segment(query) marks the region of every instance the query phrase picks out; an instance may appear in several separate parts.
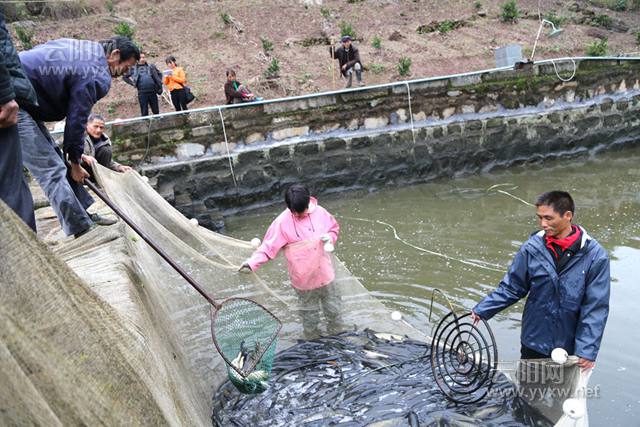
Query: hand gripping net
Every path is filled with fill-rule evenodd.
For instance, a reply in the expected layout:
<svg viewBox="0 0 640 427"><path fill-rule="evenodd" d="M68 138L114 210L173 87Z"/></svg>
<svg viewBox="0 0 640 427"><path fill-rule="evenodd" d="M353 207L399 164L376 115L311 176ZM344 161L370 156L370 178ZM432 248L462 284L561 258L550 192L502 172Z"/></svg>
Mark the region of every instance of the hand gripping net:
<svg viewBox="0 0 640 427"><path fill-rule="evenodd" d="M259 394L266 390L274 359L278 333L281 327L280 321L264 307L250 300L242 298L229 298L222 303L218 309L212 309L211 313L212 321L211 325L214 344L227 365L228 378L241 393L250 394Z"/></svg>
<svg viewBox="0 0 640 427"><path fill-rule="evenodd" d="M483 320L474 326L470 312L459 317L452 311L440 321L433 335L431 350L431 366L436 383L448 399L457 403L465 404L478 402L486 396L493 385L493 381L497 368L497 349L494 336L487 323Z"/></svg>

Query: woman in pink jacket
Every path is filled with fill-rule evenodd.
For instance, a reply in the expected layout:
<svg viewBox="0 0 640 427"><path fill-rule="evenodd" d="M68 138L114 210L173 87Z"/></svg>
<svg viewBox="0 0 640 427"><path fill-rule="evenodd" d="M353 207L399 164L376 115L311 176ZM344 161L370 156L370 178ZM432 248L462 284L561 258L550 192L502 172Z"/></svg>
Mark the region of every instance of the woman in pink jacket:
<svg viewBox="0 0 640 427"><path fill-rule="evenodd" d="M342 300L336 285L332 283L335 275L330 254L338 238L339 226L334 217L326 210L317 204L317 199L311 197L307 188L298 184L290 186L285 195L286 208L270 225L261 244L248 260L244 262L240 270L244 272L255 271L263 264L276 257L280 250L284 250L291 282L299 297L300 313L303 323L304 335L308 340L320 336L319 321L320 305L327 320L327 332L332 333L343 331L342 318Z"/></svg>

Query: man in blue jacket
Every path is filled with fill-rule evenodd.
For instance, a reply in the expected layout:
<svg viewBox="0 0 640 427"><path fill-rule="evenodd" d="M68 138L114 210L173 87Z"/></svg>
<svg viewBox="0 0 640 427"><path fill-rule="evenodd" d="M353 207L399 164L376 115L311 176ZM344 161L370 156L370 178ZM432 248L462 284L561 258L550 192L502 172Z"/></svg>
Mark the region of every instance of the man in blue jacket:
<svg viewBox="0 0 640 427"><path fill-rule="evenodd" d="M29 81L21 67L19 59L5 25L4 16L0 10L0 198L11 208L35 231L36 224L33 209L32 197L25 179L22 167L22 156L17 124L19 107L33 106L37 104L36 95Z"/></svg>
<svg viewBox="0 0 640 427"><path fill-rule="evenodd" d="M575 207L569 192L553 191L540 195L536 202L537 216L542 230L532 235L520 248L498 288L482 300L471 312L475 322L488 319L528 295L523 313L521 337L521 355L522 359L549 358L553 349L559 347L579 357L578 365L587 370L594 366L608 316L610 288L609 258L606 250L581 227L572 224Z"/></svg>
<svg viewBox="0 0 640 427"><path fill-rule="evenodd" d="M106 225L115 221L100 217L96 214L90 215L86 210L94 201L82 184L89 174L80 164L84 148L84 134L87 120L95 103L109 92L112 77L122 76L140 57L139 49L130 39L123 37L115 37L99 42L69 39L53 40L19 54L23 67L37 94L38 106L20 109L18 123L24 163L43 189L66 234L78 236L85 233L96 223ZM66 119L62 154L43 123ZM64 162L69 162L69 170Z"/></svg>

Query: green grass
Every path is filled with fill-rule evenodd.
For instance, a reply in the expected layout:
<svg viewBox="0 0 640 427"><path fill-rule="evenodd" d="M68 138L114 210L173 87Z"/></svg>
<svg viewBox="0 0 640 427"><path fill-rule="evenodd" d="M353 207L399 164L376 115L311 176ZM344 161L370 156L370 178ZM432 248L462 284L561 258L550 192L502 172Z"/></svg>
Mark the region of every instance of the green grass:
<svg viewBox="0 0 640 427"><path fill-rule="evenodd" d="M402 57L398 62L397 67L398 72L400 76L407 76L411 74L411 66L412 62L411 58L406 57Z"/></svg>
<svg viewBox="0 0 640 427"><path fill-rule="evenodd" d="M607 15L599 15L595 18L594 22L596 26L602 27L608 29L612 28L612 18Z"/></svg>
<svg viewBox="0 0 640 427"><path fill-rule="evenodd" d="M227 13L221 13L220 16L222 20L225 25L229 25L232 23L231 16Z"/></svg>
<svg viewBox="0 0 640 427"><path fill-rule="evenodd" d="M441 33L445 34L449 32L454 29L454 27L455 23L450 20L446 20L441 22L438 24L438 31Z"/></svg>
<svg viewBox="0 0 640 427"><path fill-rule="evenodd" d="M543 18L553 23L556 27L560 27L562 25L566 22L566 18L558 15L556 15L555 11L552 10L543 16Z"/></svg>
<svg viewBox="0 0 640 427"><path fill-rule="evenodd" d="M16 36L20 41L24 50L30 50L33 46L33 39L34 33L30 30L19 25L15 25Z"/></svg>
<svg viewBox="0 0 640 427"><path fill-rule="evenodd" d="M377 75L382 74L385 70L385 69L384 65L376 63L372 64L371 64L370 68L372 73Z"/></svg>

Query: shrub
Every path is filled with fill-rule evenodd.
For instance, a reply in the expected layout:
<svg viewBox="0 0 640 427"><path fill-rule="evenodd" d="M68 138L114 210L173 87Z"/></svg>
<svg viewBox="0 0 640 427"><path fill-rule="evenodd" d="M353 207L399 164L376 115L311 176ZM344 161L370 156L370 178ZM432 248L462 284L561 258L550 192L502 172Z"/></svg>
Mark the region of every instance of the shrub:
<svg viewBox="0 0 640 427"><path fill-rule="evenodd" d="M372 72L372 73L377 75L382 74L385 70L385 69L384 65L376 63L372 64L371 64L370 68Z"/></svg>
<svg viewBox="0 0 640 427"><path fill-rule="evenodd" d="M635 32L636 42L639 46L640 44L640 31Z"/></svg>
<svg viewBox="0 0 640 427"><path fill-rule="evenodd" d="M594 22L596 26L603 27L609 29L611 28L612 24L612 18L607 15L599 15L595 18Z"/></svg>
<svg viewBox="0 0 640 427"><path fill-rule="evenodd" d="M280 64L277 58L273 58L268 67L265 71L264 75L268 78L273 78L278 77L278 76L280 69Z"/></svg>
<svg viewBox="0 0 640 427"><path fill-rule="evenodd" d="M475 1L474 4L475 9L479 10L482 9L482 3L479 1Z"/></svg>
<svg viewBox="0 0 640 427"><path fill-rule="evenodd" d="M381 49L381 40L379 36L375 35L372 40L372 47L374 47L376 49Z"/></svg>
<svg viewBox="0 0 640 427"><path fill-rule="evenodd" d="M604 37L601 41L596 41L587 47L586 52L587 56L591 56L595 57L604 56L607 54L607 49L608 39Z"/></svg>
<svg viewBox="0 0 640 427"><path fill-rule="evenodd" d="M356 33L353 28L351 24L344 21L343 20L340 24L340 35L341 37L346 36L346 35L351 36L352 39L356 39Z"/></svg>
<svg viewBox="0 0 640 427"><path fill-rule="evenodd" d="M106 10L111 14L113 14L115 11L115 6L113 0L106 0L105 5Z"/></svg>
<svg viewBox="0 0 640 427"><path fill-rule="evenodd" d="M515 0L510 0L505 3L501 5L502 12L501 13L501 21L506 22L513 23L518 21L519 14Z"/></svg>
<svg viewBox="0 0 640 427"><path fill-rule="evenodd" d="M400 76L406 76L410 74L410 69L412 62L411 58L406 57L402 57L399 61L397 66L398 72Z"/></svg>
<svg viewBox="0 0 640 427"><path fill-rule="evenodd" d="M232 23L231 16L227 13L221 13L220 16L222 20L225 25L229 25Z"/></svg>
<svg viewBox="0 0 640 427"><path fill-rule="evenodd" d="M114 29L114 33L117 35L126 37L132 40L134 35L135 31L128 23L124 22L121 22L116 25Z"/></svg>
<svg viewBox="0 0 640 427"><path fill-rule="evenodd" d="M445 20L445 21L440 22L437 27L438 31L441 33L445 34L450 31L454 29L454 22L449 20Z"/></svg>
<svg viewBox="0 0 640 427"><path fill-rule="evenodd" d="M331 10L327 7L321 7L320 10L321 13L324 18L328 20L329 19L331 19Z"/></svg>
<svg viewBox="0 0 640 427"><path fill-rule="evenodd" d="M24 50L30 50L33 46L33 39L34 33L30 30L21 26L16 25L15 29L17 37L20 41Z"/></svg>
<svg viewBox="0 0 640 427"><path fill-rule="evenodd" d="M618 11L625 11L627 8L627 1L625 0L617 0L614 6L613 5L613 10Z"/></svg>
<svg viewBox="0 0 640 427"><path fill-rule="evenodd" d="M265 54L267 55L270 53L269 52L273 51L273 44L269 39L261 37L262 47Z"/></svg>
<svg viewBox="0 0 640 427"><path fill-rule="evenodd" d="M557 28L566 22L566 18L561 16L556 15L555 11L550 11L545 15L544 14L543 18L553 23Z"/></svg>

